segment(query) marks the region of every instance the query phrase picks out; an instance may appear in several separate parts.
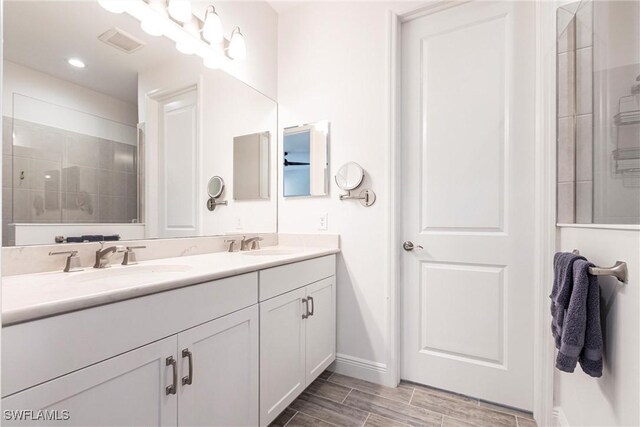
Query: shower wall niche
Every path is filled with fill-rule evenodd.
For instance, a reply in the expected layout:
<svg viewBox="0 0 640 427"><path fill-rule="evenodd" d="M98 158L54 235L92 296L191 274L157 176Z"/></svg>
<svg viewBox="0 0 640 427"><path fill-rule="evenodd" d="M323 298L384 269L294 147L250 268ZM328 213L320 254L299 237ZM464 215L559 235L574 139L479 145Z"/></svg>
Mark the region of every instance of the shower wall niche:
<svg viewBox="0 0 640 427"><path fill-rule="evenodd" d="M10 245L14 243L15 224L86 223L139 223L138 182L138 161L137 128L19 94L13 94L13 117L3 117L3 245Z"/></svg>

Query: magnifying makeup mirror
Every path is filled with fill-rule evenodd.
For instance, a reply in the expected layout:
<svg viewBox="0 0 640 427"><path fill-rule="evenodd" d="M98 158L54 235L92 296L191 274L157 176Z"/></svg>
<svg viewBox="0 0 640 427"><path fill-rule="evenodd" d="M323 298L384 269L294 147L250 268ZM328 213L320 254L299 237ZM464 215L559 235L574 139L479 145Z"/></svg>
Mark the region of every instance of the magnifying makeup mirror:
<svg viewBox="0 0 640 427"><path fill-rule="evenodd" d="M361 166L354 162L348 162L339 169L335 177L335 179L337 186L348 193L340 195L340 200L354 199L359 200L362 205L366 207L373 205L376 199L376 195L372 190L364 189L357 195L352 195L352 191L360 187L364 179L365 173L364 169Z"/></svg>
<svg viewBox="0 0 640 427"><path fill-rule="evenodd" d="M207 187L207 191L210 198L208 199L207 204L207 208L211 211L213 211L217 205L226 205L229 203L226 201L218 201L217 199L221 197L222 193L224 192L225 184L223 179L219 176L213 176L209 181Z"/></svg>
<svg viewBox="0 0 640 427"><path fill-rule="evenodd" d="M223 179L219 176L214 176L209 180L207 188L208 194L211 198L219 198L224 190L225 185Z"/></svg>
<svg viewBox="0 0 640 427"><path fill-rule="evenodd" d="M335 178L336 183L341 190L350 191L357 188L362 182L364 178L364 171L361 166L354 162L348 162L339 169Z"/></svg>

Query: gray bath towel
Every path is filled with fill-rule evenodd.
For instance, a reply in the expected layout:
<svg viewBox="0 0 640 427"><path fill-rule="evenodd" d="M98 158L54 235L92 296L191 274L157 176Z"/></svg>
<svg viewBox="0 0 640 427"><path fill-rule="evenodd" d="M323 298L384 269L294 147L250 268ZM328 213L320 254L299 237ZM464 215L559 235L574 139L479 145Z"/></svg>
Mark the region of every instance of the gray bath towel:
<svg viewBox="0 0 640 427"><path fill-rule="evenodd" d="M560 269L564 274L565 280L571 277L571 289L567 306L564 298L556 299L556 321L554 321L554 336L556 340L556 346L559 350L556 361L556 368L566 372L573 372L579 359L583 371L591 376L598 377L602 376L602 336L599 303L600 293L597 278L589 274L589 267L593 266L586 259L570 254L574 257L562 257L558 260L565 266L571 265L571 273L565 269ZM565 283L566 286L561 286L557 296L566 297L566 291L569 285Z"/></svg>
<svg viewBox="0 0 640 427"><path fill-rule="evenodd" d="M586 281L588 284L588 291L586 307L586 320L584 344L579 357L580 364L584 372L593 377L602 377L603 362L602 360L603 340L600 313L600 289L597 277L589 274L589 267L594 265L586 261L579 260L574 263L574 283L581 283Z"/></svg>
<svg viewBox="0 0 640 427"><path fill-rule="evenodd" d="M573 265L576 260L580 259L585 260L585 258L571 253L563 252L555 253L554 260L554 280L552 292L550 296L551 300L552 330L553 336L555 340L556 348L560 349L565 314L569 304L573 288Z"/></svg>

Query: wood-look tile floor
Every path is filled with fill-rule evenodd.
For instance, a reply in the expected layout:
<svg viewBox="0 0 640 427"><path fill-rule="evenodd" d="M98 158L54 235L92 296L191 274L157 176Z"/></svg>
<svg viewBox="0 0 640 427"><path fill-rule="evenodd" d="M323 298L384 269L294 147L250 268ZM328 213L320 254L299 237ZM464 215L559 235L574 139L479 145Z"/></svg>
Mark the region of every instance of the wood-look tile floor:
<svg viewBox="0 0 640 427"><path fill-rule="evenodd" d="M372 427L410 426L457 427L481 426L494 427L537 427L531 414L484 402L471 398L403 381L397 388L386 387L331 372L326 371L304 391L270 426L275 427L324 427L339 426Z"/></svg>

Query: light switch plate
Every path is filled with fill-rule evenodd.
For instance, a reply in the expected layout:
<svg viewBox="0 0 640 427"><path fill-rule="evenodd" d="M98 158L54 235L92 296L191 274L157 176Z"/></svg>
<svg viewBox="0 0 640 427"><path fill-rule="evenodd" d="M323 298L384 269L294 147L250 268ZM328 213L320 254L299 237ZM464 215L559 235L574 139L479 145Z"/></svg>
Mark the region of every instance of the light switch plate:
<svg viewBox="0 0 640 427"><path fill-rule="evenodd" d="M324 231L328 230L328 213L324 212L326 213L323 213L319 214L318 219L317 226L317 230Z"/></svg>

